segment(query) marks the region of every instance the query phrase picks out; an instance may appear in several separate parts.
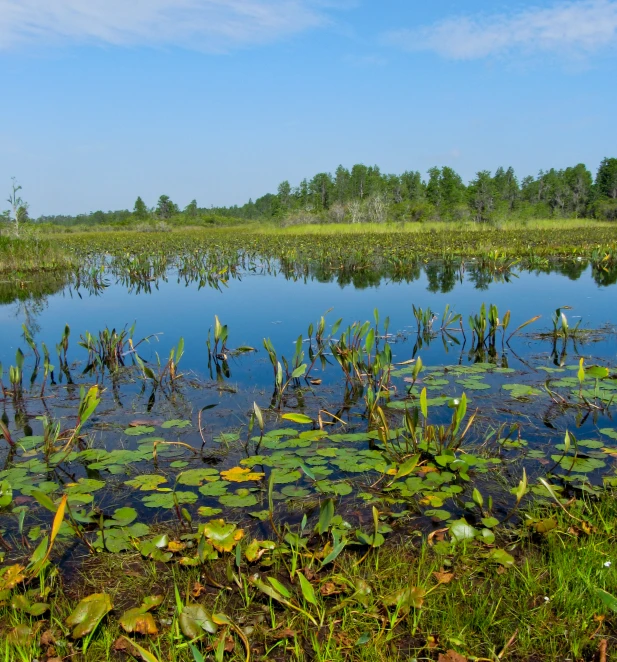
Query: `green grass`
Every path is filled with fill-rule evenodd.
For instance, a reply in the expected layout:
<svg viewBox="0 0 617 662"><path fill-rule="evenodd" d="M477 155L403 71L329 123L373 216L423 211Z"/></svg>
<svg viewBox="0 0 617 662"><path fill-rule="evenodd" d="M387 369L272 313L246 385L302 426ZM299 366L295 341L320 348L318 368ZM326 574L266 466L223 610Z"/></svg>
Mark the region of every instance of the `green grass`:
<svg viewBox="0 0 617 662"><path fill-rule="evenodd" d="M251 226L251 230L266 233L299 234L352 235L366 232L377 234L381 234L393 232L400 233L413 233L436 232L450 233L460 231L468 231L482 233L496 230L562 230L586 228L596 229L601 228L617 230L614 223L593 219L535 219L531 220L507 220L494 225L483 225L471 221L455 222L446 222L432 221L426 222L384 223L340 224L330 223L282 226L272 223Z"/></svg>
<svg viewBox="0 0 617 662"><path fill-rule="evenodd" d="M528 516L533 524L546 517L556 526L547 534L536 533L531 525L504 533L498 545L509 554L504 565L492 560L493 547L476 544L454 544L437 536L429 543L418 538L390 542L364 557L364 551L343 554L323 571L308 555L298 563L315 590L315 605L302 597L298 581L290 582L290 558L263 556L261 561L249 565L244 559L238 568L232 554L195 569L146 561L137 553L91 557L71 577L47 570L44 585L50 588L50 611L41 617L25 617L6 603L0 609L0 647L6 661L43 659L48 647L40 644L42 633L53 631L55 654L77 660L119 660L112 646L123 633L118 621L124 610L139 605L144 596L162 594L165 600L153 614L160 633L153 637L130 635L159 660L181 661L194 659L179 628L174 586L182 601L203 604L209 613L224 613L241 629L251 647L252 659L324 661L437 659L438 655L452 649L472 660L591 660L603 639L608 641L609 659L617 659L617 615L599 598L598 588L617 595L616 539L617 505L614 494L608 493L598 501L577 501L567 514L548 505ZM110 595L114 608L97 628L84 655L81 642L72 642L65 620L80 598L103 590ZM277 578L291 591L301 609L317 621L270 599L247 581L255 573ZM220 628L229 638L229 649L220 660L245 660L245 647L234 629ZM425 591L422 605L395 601L408 587ZM217 646L219 635L203 635L194 645L204 654ZM27 625L32 633L22 644L11 644L17 625Z"/></svg>
<svg viewBox="0 0 617 662"><path fill-rule="evenodd" d="M51 272L66 271L74 268L78 265L75 257L61 244L52 240L34 235L27 238L0 237L0 273L10 273L13 277L18 278L23 274L28 274L47 271Z"/></svg>

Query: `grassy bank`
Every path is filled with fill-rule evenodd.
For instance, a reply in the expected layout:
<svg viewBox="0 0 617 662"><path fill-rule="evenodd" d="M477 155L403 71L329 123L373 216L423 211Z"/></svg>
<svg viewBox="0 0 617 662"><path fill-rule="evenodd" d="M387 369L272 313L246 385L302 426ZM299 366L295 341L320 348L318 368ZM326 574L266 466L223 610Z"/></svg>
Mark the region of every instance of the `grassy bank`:
<svg viewBox="0 0 617 662"><path fill-rule="evenodd" d="M617 572L615 554L617 507L613 493L594 501L578 501L564 509L548 505L526 515L527 525L502 533L502 539L490 545L455 540L439 531L428 540L394 538L378 549L362 547L322 565L322 537L288 531L285 544L272 543L257 560L246 536L215 560L194 568L144 559L138 552L115 555L103 553L89 559L70 576L48 568L38 583L29 585L28 602L49 604L43 615L29 616L17 595L27 595L22 585L0 608L1 633L6 660L65 659L92 661L126 659L132 649L135 659L180 661L265 659L270 660L397 660L496 661L608 660L617 658L617 601L600 591L617 594ZM80 599L104 592L112 606L89 636L74 638L66 621ZM161 596L148 613L149 634L126 633L126 610L138 608L148 596ZM180 530L169 530L169 539L182 546ZM187 616L198 613L204 618L205 631ZM73 550L65 549L63 561L77 562ZM134 648L123 636L137 642L146 653Z"/></svg>

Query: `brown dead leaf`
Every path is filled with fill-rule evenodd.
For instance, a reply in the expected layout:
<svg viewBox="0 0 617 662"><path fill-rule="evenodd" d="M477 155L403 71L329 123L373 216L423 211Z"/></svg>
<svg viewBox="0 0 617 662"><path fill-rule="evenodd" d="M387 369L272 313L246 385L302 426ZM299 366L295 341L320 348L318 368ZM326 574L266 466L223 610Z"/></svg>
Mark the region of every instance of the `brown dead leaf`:
<svg viewBox="0 0 617 662"><path fill-rule="evenodd" d="M206 592L206 588L199 582L195 582L191 590L191 595L196 598L200 596L204 593Z"/></svg>
<svg viewBox="0 0 617 662"><path fill-rule="evenodd" d="M271 632L273 636L276 640L289 639L293 638L297 636L298 632L290 629L291 628L285 628L280 630Z"/></svg>
<svg viewBox="0 0 617 662"><path fill-rule="evenodd" d="M128 423L130 427L153 426L157 426L161 425L163 421L160 419L136 419Z"/></svg>
<svg viewBox="0 0 617 662"><path fill-rule="evenodd" d="M588 535L592 533L596 532L597 529L592 524L588 522L583 520L581 523L581 527L582 531Z"/></svg>
<svg viewBox="0 0 617 662"><path fill-rule="evenodd" d="M112 649L119 652L126 652L132 654L131 649L136 650L132 647L130 643L125 637L121 636L112 644Z"/></svg>
<svg viewBox="0 0 617 662"><path fill-rule="evenodd" d="M451 582L454 577L454 573L450 573L442 571L440 572L433 572L433 574L439 584L447 584Z"/></svg>
<svg viewBox="0 0 617 662"><path fill-rule="evenodd" d="M344 633L339 631L334 634L334 637L340 647L349 649L354 647L354 640Z"/></svg>
<svg viewBox="0 0 617 662"><path fill-rule="evenodd" d="M468 659L464 656L460 654L453 650L448 650L446 654L440 654L438 658L438 662L468 662Z"/></svg>
<svg viewBox="0 0 617 662"><path fill-rule="evenodd" d="M337 586L334 582L329 581L322 584L319 589L320 593L324 596L328 596L337 595L343 592L341 588Z"/></svg>
<svg viewBox="0 0 617 662"><path fill-rule="evenodd" d="M40 641L40 646L45 647L55 645L56 641L52 631L47 629L41 636Z"/></svg>
<svg viewBox="0 0 617 662"><path fill-rule="evenodd" d="M440 529L434 531L429 534L427 539L430 547L434 544L433 539L439 542L444 540L445 534L449 531L448 527Z"/></svg>
<svg viewBox="0 0 617 662"><path fill-rule="evenodd" d="M320 379L311 379L310 382L313 385L320 385L322 382L322 380Z"/></svg>
<svg viewBox="0 0 617 662"><path fill-rule="evenodd" d="M303 569L303 573L310 583L317 579L318 574L311 569L312 568L306 567L304 568Z"/></svg>
<svg viewBox="0 0 617 662"><path fill-rule="evenodd" d="M54 657L53 658L49 658L48 657L47 662L63 662L63 659L60 657Z"/></svg>

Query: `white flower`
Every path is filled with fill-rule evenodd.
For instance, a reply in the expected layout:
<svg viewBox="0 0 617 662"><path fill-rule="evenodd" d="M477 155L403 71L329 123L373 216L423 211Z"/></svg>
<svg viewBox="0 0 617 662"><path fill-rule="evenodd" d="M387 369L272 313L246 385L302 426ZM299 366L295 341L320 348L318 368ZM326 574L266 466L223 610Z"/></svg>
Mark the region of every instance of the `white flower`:
<svg viewBox="0 0 617 662"><path fill-rule="evenodd" d="M607 561L604 563L604 567L611 567L612 564L611 561Z"/></svg>
<svg viewBox="0 0 617 662"><path fill-rule="evenodd" d="M545 602L549 602L550 600L551 599L547 596L544 596L544 600Z"/></svg>

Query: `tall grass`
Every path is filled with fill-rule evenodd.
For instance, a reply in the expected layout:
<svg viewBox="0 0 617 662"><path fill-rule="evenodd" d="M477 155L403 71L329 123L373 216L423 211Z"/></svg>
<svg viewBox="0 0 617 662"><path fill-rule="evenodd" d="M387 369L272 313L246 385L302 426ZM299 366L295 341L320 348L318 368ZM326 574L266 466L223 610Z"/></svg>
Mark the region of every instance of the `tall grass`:
<svg viewBox="0 0 617 662"><path fill-rule="evenodd" d="M11 273L16 274L49 271L69 270L78 264L74 255L58 242L34 236L29 238L0 237L0 273Z"/></svg>

